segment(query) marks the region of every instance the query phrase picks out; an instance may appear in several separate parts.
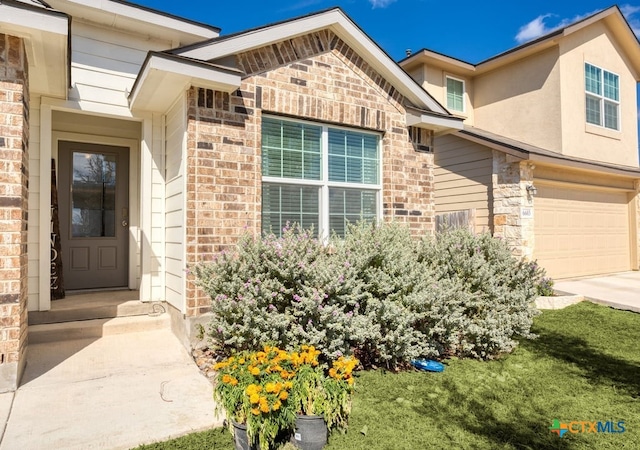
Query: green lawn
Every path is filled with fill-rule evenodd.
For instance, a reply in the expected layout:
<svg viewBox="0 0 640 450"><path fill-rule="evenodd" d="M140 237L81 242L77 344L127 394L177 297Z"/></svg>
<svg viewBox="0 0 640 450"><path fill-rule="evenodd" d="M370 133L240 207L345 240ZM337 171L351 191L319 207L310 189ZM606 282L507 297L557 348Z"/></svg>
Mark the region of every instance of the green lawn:
<svg viewBox="0 0 640 450"><path fill-rule="evenodd" d="M443 374L413 372L394 374L377 371L361 373L358 379L349 431L344 435L333 433L326 450L351 449L497 449L599 449L640 448L640 315L583 302L560 311L546 311L536 319L533 331L539 335L537 339L523 342L512 354L496 361L450 360ZM233 449L230 435L224 430L219 429L145 447L139 449ZM625 433L568 433L560 438L548 430L555 418L562 422L579 421L624 421Z"/></svg>

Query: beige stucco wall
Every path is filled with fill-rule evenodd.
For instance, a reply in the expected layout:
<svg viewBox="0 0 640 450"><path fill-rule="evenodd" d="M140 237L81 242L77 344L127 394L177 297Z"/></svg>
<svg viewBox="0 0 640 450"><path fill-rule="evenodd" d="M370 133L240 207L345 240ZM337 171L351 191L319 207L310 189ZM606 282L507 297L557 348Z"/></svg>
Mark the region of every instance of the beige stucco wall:
<svg viewBox="0 0 640 450"><path fill-rule="evenodd" d="M622 55L623 51L615 42L608 28L602 23L596 23L591 26L578 31L560 41L561 88L563 153L568 155L630 166L638 166L638 154L636 82L631 72L629 63ZM611 130L586 123L585 105L584 62L590 63L620 76L620 112L621 126L620 131Z"/></svg>
<svg viewBox="0 0 640 450"><path fill-rule="evenodd" d="M474 85L475 126L504 136L560 153L563 144L560 126L561 117L560 90L560 66L558 62L558 47L557 46L522 60L518 63L505 66L475 78Z"/></svg>
<svg viewBox="0 0 640 450"><path fill-rule="evenodd" d="M465 90L464 95L465 108L464 112L449 110L454 116L465 118L464 124L470 125L474 125L474 110L472 101L473 97L473 81L467 76L451 71L446 70L434 64L420 66L412 70L410 74L420 85L440 103L447 108L446 87L446 77L449 76L456 79L464 81Z"/></svg>

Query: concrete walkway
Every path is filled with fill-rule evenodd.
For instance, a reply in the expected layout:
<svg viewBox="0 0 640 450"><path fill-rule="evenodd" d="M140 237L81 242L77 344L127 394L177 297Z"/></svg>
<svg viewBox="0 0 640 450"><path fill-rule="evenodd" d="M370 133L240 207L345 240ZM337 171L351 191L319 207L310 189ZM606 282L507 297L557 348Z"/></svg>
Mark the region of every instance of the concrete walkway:
<svg viewBox="0 0 640 450"><path fill-rule="evenodd" d="M634 271L615 274L606 276L565 281L559 281L555 283L554 289L566 293L583 295L588 300L615 308L620 309L640 312L640 272Z"/></svg>
<svg viewBox="0 0 640 450"><path fill-rule="evenodd" d="M6 424L0 445L0 450L75 449L129 449L141 444L159 441L220 425L222 421L215 416L211 384L200 372L190 356L169 329L108 336L99 338L30 345L28 349L27 367L20 388L14 393L0 394L0 427Z"/></svg>

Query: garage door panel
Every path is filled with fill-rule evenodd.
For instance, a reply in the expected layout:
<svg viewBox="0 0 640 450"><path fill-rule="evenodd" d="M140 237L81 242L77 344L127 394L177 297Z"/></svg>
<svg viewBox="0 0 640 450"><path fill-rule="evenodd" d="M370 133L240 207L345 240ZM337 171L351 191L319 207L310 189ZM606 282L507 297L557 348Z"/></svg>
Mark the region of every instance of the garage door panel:
<svg viewBox="0 0 640 450"><path fill-rule="evenodd" d="M534 256L552 277L561 278L601 274L630 270L630 240L627 195L623 192L611 192L547 185L537 182L538 194L535 199L535 249Z"/></svg>

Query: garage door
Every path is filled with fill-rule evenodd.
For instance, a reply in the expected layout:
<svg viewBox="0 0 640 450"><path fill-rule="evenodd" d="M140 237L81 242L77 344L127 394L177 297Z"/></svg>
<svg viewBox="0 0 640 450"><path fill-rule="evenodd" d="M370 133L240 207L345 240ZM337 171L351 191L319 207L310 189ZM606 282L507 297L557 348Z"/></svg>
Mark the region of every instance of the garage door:
<svg viewBox="0 0 640 450"><path fill-rule="evenodd" d="M631 270L629 219L628 201L626 192L613 192L546 185L539 181L535 183L538 191L535 199L535 247L534 256L553 278L563 278L602 274Z"/></svg>

